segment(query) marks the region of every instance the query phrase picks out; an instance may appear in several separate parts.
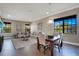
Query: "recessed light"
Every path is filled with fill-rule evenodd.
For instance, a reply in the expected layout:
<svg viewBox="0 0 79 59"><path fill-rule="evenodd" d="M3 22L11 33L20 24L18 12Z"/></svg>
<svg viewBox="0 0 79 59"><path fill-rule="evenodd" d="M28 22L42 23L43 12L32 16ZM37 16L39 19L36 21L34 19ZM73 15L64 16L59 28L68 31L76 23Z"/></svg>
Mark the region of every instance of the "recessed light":
<svg viewBox="0 0 79 59"><path fill-rule="evenodd" d="M48 20L48 23L53 23L53 21L52 20Z"/></svg>

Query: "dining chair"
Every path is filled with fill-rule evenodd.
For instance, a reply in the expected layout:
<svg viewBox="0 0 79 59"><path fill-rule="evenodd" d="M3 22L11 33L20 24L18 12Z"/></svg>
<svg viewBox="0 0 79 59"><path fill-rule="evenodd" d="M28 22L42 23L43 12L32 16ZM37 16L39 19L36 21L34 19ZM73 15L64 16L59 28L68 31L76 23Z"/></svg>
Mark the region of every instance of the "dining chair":
<svg viewBox="0 0 79 59"><path fill-rule="evenodd" d="M46 36L43 34L41 32L37 38L37 47L40 52L41 47L42 48L44 49L44 53L45 55L45 51L49 48L49 45L47 41L46 43L47 36Z"/></svg>
<svg viewBox="0 0 79 59"><path fill-rule="evenodd" d="M57 46L60 53L60 51L63 45L63 34L61 33L59 33L57 37L59 37L56 39L58 39L55 43L54 41L54 46Z"/></svg>

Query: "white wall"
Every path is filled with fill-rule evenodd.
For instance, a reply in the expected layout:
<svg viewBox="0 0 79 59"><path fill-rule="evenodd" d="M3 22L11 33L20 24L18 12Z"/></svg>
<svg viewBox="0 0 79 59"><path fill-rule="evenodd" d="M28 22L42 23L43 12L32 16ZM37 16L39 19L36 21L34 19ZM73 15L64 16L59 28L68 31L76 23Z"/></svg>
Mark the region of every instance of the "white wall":
<svg viewBox="0 0 79 59"><path fill-rule="evenodd" d="M54 30L52 29L54 29L53 25L55 24L50 24L48 23L48 19L45 20L47 21L43 21L42 32L44 32L48 34L49 35L53 35Z"/></svg>
<svg viewBox="0 0 79 59"><path fill-rule="evenodd" d="M37 24L38 23L34 22L32 23L31 24L31 33L36 32L37 32Z"/></svg>
<svg viewBox="0 0 79 59"><path fill-rule="evenodd" d="M2 14L2 9L0 5L0 17Z"/></svg>
<svg viewBox="0 0 79 59"><path fill-rule="evenodd" d="M53 35L54 30L53 29L53 24L48 24L47 21L48 23L48 19L44 18L46 19L42 19L42 21L39 20L39 21L32 22L31 27L31 33L36 32L40 32L40 31L45 33L49 35ZM41 25L38 24L41 23ZM40 28L39 29L39 27L40 27Z"/></svg>

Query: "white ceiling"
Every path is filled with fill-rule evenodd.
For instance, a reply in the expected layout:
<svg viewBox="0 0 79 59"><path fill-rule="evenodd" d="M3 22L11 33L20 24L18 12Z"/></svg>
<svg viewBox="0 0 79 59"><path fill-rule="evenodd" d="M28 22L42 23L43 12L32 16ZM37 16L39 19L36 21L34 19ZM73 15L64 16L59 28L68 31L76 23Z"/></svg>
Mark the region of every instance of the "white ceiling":
<svg viewBox="0 0 79 59"><path fill-rule="evenodd" d="M15 3L17 4L13 3L15 4L9 3L3 3L1 4L0 2L0 15L4 18L12 19L22 21L33 21L38 20L45 17L49 16L49 14L52 15L65 11L75 8L79 7L79 4L77 3L52 3L49 8L49 4L47 3ZM51 12L48 14L46 14L46 12Z"/></svg>

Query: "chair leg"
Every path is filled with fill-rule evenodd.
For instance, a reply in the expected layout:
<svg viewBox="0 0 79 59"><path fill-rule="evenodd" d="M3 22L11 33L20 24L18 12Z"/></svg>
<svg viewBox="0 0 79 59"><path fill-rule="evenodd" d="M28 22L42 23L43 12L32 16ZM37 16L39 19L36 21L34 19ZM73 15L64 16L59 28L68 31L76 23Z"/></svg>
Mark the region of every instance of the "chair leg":
<svg viewBox="0 0 79 59"><path fill-rule="evenodd" d="M44 48L44 54L45 56L46 47L45 45Z"/></svg>
<svg viewBox="0 0 79 59"><path fill-rule="evenodd" d="M61 46L62 48L63 44L62 42L60 46Z"/></svg>
<svg viewBox="0 0 79 59"><path fill-rule="evenodd" d="M60 47L58 46L59 54L60 52Z"/></svg>
<svg viewBox="0 0 79 59"><path fill-rule="evenodd" d="M59 54L61 51L62 47L60 46L58 46Z"/></svg>

